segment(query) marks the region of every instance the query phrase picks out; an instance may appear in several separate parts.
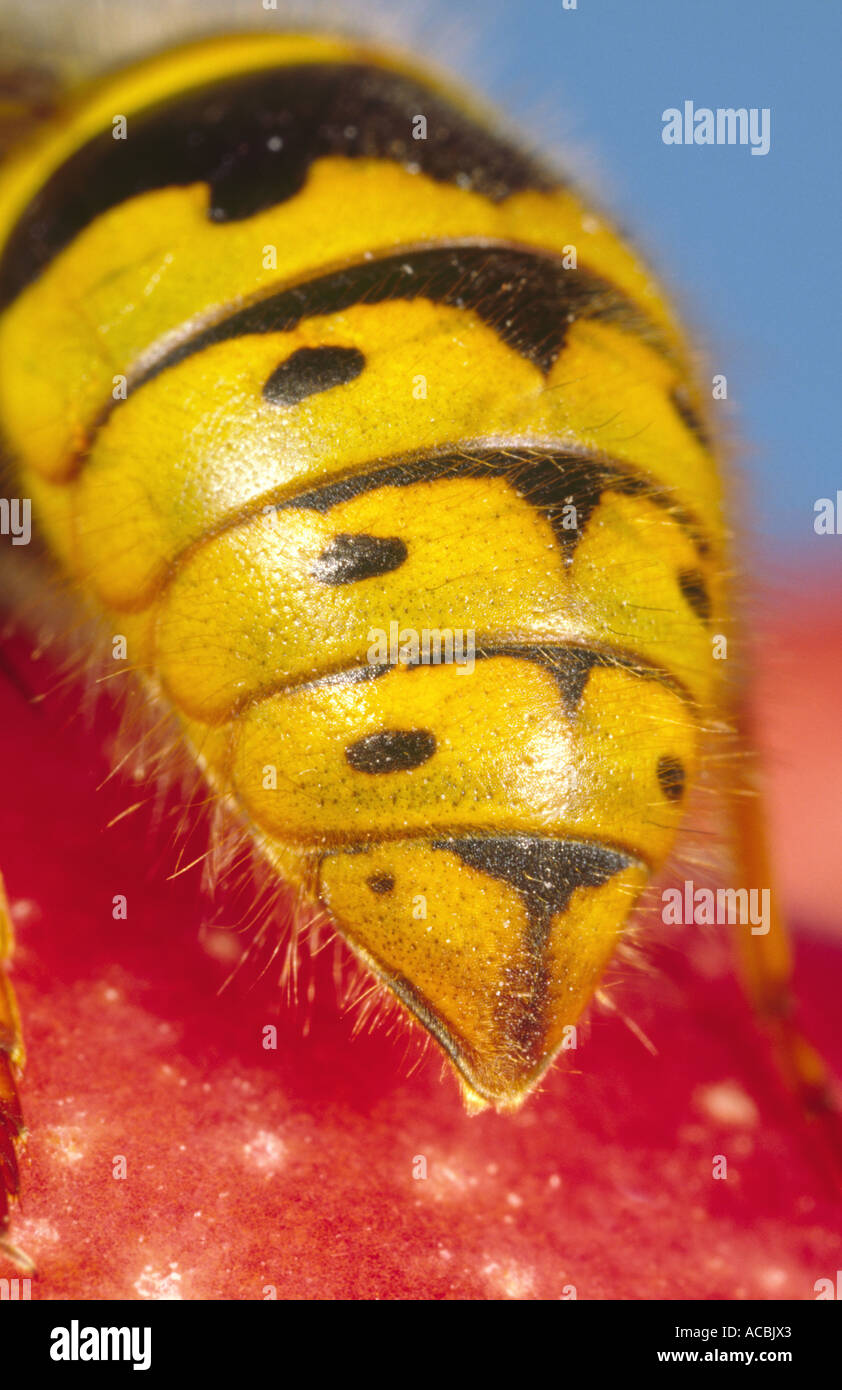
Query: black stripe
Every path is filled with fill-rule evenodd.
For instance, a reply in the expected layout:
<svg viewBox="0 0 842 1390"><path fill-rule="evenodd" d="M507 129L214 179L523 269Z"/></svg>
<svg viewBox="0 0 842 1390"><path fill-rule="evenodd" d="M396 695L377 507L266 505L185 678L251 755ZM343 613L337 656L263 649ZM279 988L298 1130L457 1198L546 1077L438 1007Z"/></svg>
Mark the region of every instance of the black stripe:
<svg viewBox="0 0 842 1390"><path fill-rule="evenodd" d="M704 539L695 520L677 506L671 494L653 485L649 480L624 470L620 464L604 462L582 455L515 448L508 450L480 447L449 453L433 454L346 477L277 503L277 509L306 508L325 514L335 506L382 487L405 487L442 478L501 477L549 520L568 564L603 493L608 490L631 496L643 496L669 511L702 551ZM575 510L576 527L571 527L571 503Z"/></svg>
<svg viewBox="0 0 842 1390"><path fill-rule="evenodd" d="M294 352L277 367L264 384L262 394L269 403L281 406L294 406L310 396L350 382L359 377L365 366L365 356L356 347L326 346L304 347Z"/></svg>
<svg viewBox="0 0 842 1390"><path fill-rule="evenodd" d="M684 684L663 668L652 665L636 655L605 651L575 646L502 643L486 643L474 650L475 661L504 657L529 661L543 668L553 677L560 692L565 713L572 718L575 714L587 684L590 673L595 667L624 670L643 679L656 681L664 685L687 704L695 703ZM377 671L391 668L374 666L362 669ZM406 663L413 667L426 664L420 661Z"/></svg>
<svg viewBox="0 0 842 1390"><path fill-rule="evenodd" d="M520 895L526 909L528 924L523 963L508 965L505 992L498 1001L495 1017L514 1055L537 1060L541 1055L547 1024L546 1014L550 973L546 951L553 917L565 911L575 890L585 887L599 887L636 860L595 842L555 840L529 836L510 837L467 837L433 841L433 848L456 854L467 866L508 883Z"/></svg>
<svg viewBox="0 0 842 1390"><path fill-rule="evenodd" d="M544 645L486 644L474 652L475 660L487 659L503 656L528 660L544 668L554 679L560 692L565 713L572 718L575 714L587 684L591 672L595 667L624 670L644 680L653 680L665 686L687 704L696 704L685 684L663 668L654 665L635 655L574 646Z"/></svg>
<svg viewBox="0 0 842 1390"><path fill-rule="evenodd" d="M453 307L470 309L509 346L548 375L564 345L569 327L578 318L611 322L645 340L654 349L669 357L672 351L662 331L614 285L585 269L565 270L559 258L547 253L514 249L505 244L445 243L357 264L265 296L197 332L166 353L128 377L128 396L132 399L140 387L204 349L245 335L290 332L306 318L339 313L357 304L424 298ZM92 428L93 435L101 429L124 398L115 401L110 394Z"/></svg>
<svg viewBox="0 0 842 1390"><path fill-rule="evenodd" d="M326 156L381 158L408 165L439 181L459 184L496 202L525 189L550 190L560 181L508 140L483 127L426 85L383 67L337 63L273 67L225 78L127 115L127 140L114 140L110 126L73 153L46 182L19 219L0 263L0 307L4 306L86 227L105 211L126 200L155 189L201 182L209 184L208 217L217 223L243 219L290 199L303 187L312 163ZM413 121L420 114L427 119L427 139L413 139Z"/></svg>
<svg viewBox="0 0 842 1390"><path fill-rule="evenodd" d="M677 384L670 393L670 399L673 406L683 423L701 445L708 451L712 451L712 442L710 434L702 417L693 404L687 387L683 384Z"/></svg>
<svg viewBox="0 0 842 1390"><path fill-rule="evenodd" d="M637 862L632 856L609 849L595 842L559 840L524 835L513 837L467 837L432 841L432 848L457 854L468 866L509 883L522 898L531 922L545 934L552 917L566 910L573 892L580 887L598 887L626 867Z"/></svg>
<svg viewBox="0 0 842 1390"><path fill-rule="evenodd" d="M596 667L624 670L642 679L657 681L688 705L695 705L695 700L683 682L666 669L657 666L636 655L619 650L599 650L573 645L486 643L474 649L474 661L505 657L532 662L545 670L556 680L565 712L570 718L574 717L592 669ZM330 686L340 687L380 679L396 668L389 662L361 666L347 667L323 676L307 676L299 681L279 682L245 699L247 704L279 694L290 693ZM455 663L425 661L419 660L401 663L413 669ZM448 629L435 629L442 633Z"/></svg>
<svg viewBox="0 0 842 1390"><path fill-rule="evenodd" d="M614 285L584 268L565 269L560 259L550 253L516 249L505 244L443 243L352 265L265 296L191 336L129 381L130 391L208 347L249 334L288 332L306 318L339 313L357 304L423 298L476 313L507 344L547 375L563 348L570 325L579 318L611 322L644 340L668 357L671 349L659 327Z"/></svg>

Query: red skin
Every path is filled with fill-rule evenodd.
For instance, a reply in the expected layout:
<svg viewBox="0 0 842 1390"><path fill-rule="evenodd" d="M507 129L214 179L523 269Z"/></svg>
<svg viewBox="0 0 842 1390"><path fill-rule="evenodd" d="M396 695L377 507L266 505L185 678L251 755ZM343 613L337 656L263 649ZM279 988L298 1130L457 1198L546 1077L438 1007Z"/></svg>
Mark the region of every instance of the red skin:
<svg viewBox="0 0 842 1390"><path fill-rule="evenodd" d="M338 1008L325 952L305 1037L305 1006L279 1008L271 980L250 988L247 977L216 997L228 967L199 943L198 927L213 912L199 894L197 872L168 883L171 856L160 834L153 858L146 849L151 819L144 810L106 832L105 823L136 798L125 784L95 790L106 766L98 738L77 725L66 733L52 705L35 715L6 682L0 682L0 856L18 928L14 972L30 1054L22 1093L31 1136L22 1164L24 1204L14 1223L14 1238L39 1264L36 1298L262 1298L273 1285L279 1298L537 1298L630 1299L813 1299L815 1282L842 1267L841 1202L823 1178L807 1131L778 1082L718 936L701 943L687 931L652 949L658 975L632 973L616 998L659 1048L653 1058L618 1018L596 1011L572 1064L555 1067L539 1094L516 1116L465 1116L455 1085L432 1054L412 1073L405 1055L419 1050L382 1029L353 1038L353 1015ZM842 956L838 893L842 760L842 609L821 596L839 591L826 581L768 629L758 666L757 699L765 734L776 746L771 791L777 862L798 932L798 987L812 1037L842 1073L838 1017ZM113 895L128 897L128 921L112 920ZM277 1051L263 1050L262 1029L278 1026ZM728 1158L727 1181L711 1177L716 1154ZM111 1176L117 1154L128 1162L125 1181ZM426 1158L427 1179L413 1178L415 1156Z"/></svg>

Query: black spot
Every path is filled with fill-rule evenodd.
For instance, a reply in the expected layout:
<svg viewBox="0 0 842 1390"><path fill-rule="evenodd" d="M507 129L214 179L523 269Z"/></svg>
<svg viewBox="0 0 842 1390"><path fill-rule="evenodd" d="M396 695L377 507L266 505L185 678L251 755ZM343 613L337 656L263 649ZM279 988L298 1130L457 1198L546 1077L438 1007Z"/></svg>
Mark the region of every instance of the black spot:
<svg viewBox="0 0 842 1390"><path fill-rule="evenodd" d="M712 607L709 592L703 575L698 570L684 570L679 573L678 580L681 591L688 604L701 621L708 622L711 616Z"/></svg>
<svg viewBox="0 0 842 1390"><path fill-rule="evenodd" d="M372 577L383 575L399 568L407 558L407 547L401 539L394 537L376 537L365 534L343 534L337 535L319 556L312 570L312 576L321 583L332 585L341 585Z"/></svg>
<svg viewBox="0 0 842 1390"><path fill-rule="evenodd" d="M370 875L366 880L369 887L375 894L382 895L392 892L395 886L395 881L393 876L388 873L383 872Z"/></svg>
<svg viewBox="0 0 842 1390"><path fill-rule="evenodd" d="M247 218L290 199L302 189L313 161L329 156L376 158L412 165L437 181L459 183L496 202L525 189L547 190L559 186L559 179L508 141L483 126L421 82L385 68L352 63L312 64L270 67L221 79L129 114L129 142L114 141L110 124L72 154L46 181L22 214L8 241L0 266L0 305L4 306L95 218L124 201L158 188L208 183L207 217L220 223ZM412 123L418 112L427 116L428 139L413 140Z"/></svg>
<svg viewBox="0 0 842 1390"><path fill-rule="evenodd" d="M365 356L356 347L320 346L299 349L277 367L264 384L262 394L270 404L282 406L294 406L310 396L353 381L361 374L365 366Z"/></svg>
<svg viewBox="0 0 842 1390"><path fill-rule="evenodd" d="M675 801L681 799L684 793L686 777L684 766L678 758L670 755L666 755L659 758L657 766L657 775L660 786L667 800Z"/></svg>
<svg viewBox="0 0 842 1390"><path fill-rule="evenodd" d="M407 730L384 730L361 738L346 749L345 755L348 762L355 770L375 774L412 770L427 761L436 752L436 741L432 733L423 729Z"/></svg>

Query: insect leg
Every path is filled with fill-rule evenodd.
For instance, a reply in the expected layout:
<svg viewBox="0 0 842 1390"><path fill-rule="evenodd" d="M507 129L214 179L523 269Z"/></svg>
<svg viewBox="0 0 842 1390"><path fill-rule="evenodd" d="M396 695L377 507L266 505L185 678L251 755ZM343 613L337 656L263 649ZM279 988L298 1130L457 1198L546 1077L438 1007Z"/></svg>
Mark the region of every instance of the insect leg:
<svg viewBox="0 0 842 1390"><path fill-rule="evenodd" d="M735 836L738 861L747 883L769 888L769 921L754 925L747 919L737 924L737 946L744 986L762 1026L771 1038L783 1076L809 1117L820 1119L831 1148L837 1180L842 1181L842 1114L830 1069L802 1031L793 990L793 961L789 933L777 903L753 741L745 740L742 785L734 803Z"/></svg>
<svg viewBox="0 0 842 1390"><path fill-rule="evenodd" d="M17 1147L25 1132L17 1082L25 1063L25 1055L20 1020L13 989L4 967L11 957L13 946L12 923L2 877L0 874L0 1247L19 1262L21 1256L4 1242L10 1216L10 1205L19 1193L19 1173L17 1159Z"/></svg>

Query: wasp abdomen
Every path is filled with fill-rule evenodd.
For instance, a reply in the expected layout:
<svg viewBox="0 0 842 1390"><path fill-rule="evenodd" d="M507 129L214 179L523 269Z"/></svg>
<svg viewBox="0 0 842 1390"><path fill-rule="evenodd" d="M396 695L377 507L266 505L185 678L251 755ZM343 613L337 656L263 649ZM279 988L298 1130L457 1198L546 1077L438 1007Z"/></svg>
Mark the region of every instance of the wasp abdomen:
<svg viewBox="0 0 842 1390"><path fill-rule="evenodd" d="M446 1048L471 1100L516 1105L541 1074L590 996L645 882L667 857L696 776L700 725L717 698L710 642L719 608L720 482L687 373L683 343L646 269L573 192L420 74L348 43L298 38L198 45L109 83L1 186L0 420L57 556L131 642L133 659L170 698L213 786L235 800L264 850L325 902L352 947ZM115 111L125 112L125 140L112 138ZM445 659L424 659L428 634Z"/></svg>

